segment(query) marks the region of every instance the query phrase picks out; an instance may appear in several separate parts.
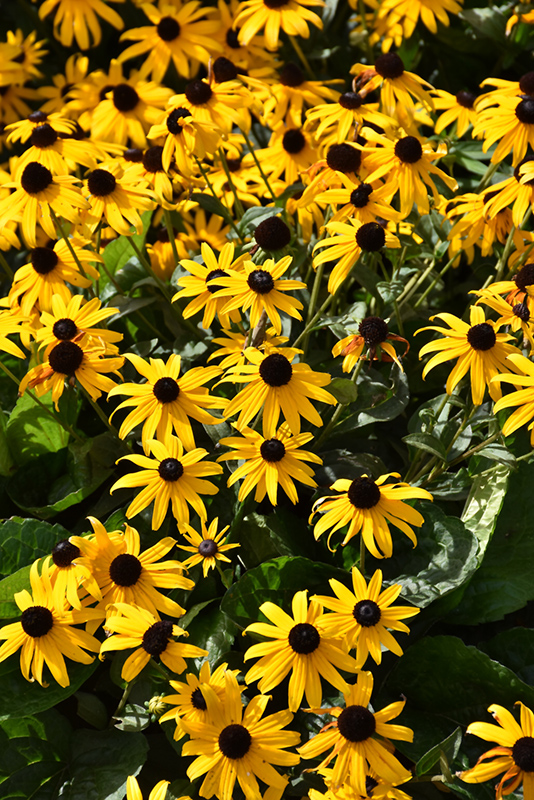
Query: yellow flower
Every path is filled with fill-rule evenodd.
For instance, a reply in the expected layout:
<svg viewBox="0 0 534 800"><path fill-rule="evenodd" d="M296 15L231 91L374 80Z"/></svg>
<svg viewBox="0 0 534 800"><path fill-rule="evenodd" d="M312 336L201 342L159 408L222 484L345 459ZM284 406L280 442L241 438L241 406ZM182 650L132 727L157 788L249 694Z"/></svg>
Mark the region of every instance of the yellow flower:
<svg viewBox="0 0 534 800"><path fill-rule="evenodd" d="M39 15L42 20L55 9L54 24L54 35L64 47L71 48L74 36L80 49L84 50L92 46L96 47L100 43L102 34L98 17L102 18L120 31L124 27L124 23L120 15L101 0L44 0L39 9ZM110 0L114 2L124 3L124 0Z"/></svg>
<svg viewBox="0 0 534 800"><path fill-rule="evenodd" d="M243 0L238 7L237 16L234 23L234 27L239 29L238 39L242 45L246 45L260 29L264 28L264 35L267 48L273 51L278 49L280 28L290 36L301 36L306 39L310 35L308 22L322 30L323 25L320 17L306 6L325 7L324 0Z"/></svg>
<svg viewBox="0 0 534 800"><path fill-rule="evenodd" d="M205 578L210 570L216 567L219 560L230 563L230 559L225 556L224 552L240 546L239 544L225 544L227 538L222 538L230 526L226 526L217 533L218 523L218 516L206 527L205 521L201 520L202 536L189 525L185 525L182 533L191 546L178 545L179 549L195 554L183 561L184 568L188 568L201 563Z"/></svg>

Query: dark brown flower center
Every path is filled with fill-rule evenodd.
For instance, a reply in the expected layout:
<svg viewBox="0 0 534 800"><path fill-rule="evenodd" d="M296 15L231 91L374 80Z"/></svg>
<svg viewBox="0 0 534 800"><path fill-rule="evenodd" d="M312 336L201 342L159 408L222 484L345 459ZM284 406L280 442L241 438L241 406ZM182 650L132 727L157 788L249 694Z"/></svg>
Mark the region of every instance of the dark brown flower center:
<svg viewBox="0 0 534 800"><path fill-rule="evenodd" d="M262 295L267 294L274 289L274 281L272 276L268 271L261 269L256 269L250 273L247 279L247 283L250 289L256 293Z"/></svg>
<svg viewBox="0 0 534 800"><path fill-rule="evenodd" d="M53 347L48 357L49 364L56 373L67 375L73 375L82 363L84 355L83 351L76 343L69 341L62 341Z"/></svg>
<svg viewBox="0 0 534 800"><path fill-rule="evenodd" d="M291 233L289 228L285 222L278 216L274 216L262 221L256 228L254 234L256 243L264 250L268 252L280 250L287 246L291 239Z"/></svg>
<svg viewBox="0 0 534 800"><path fill-rule="evenodd" d="M224 288L222 285L216 284L210 284L210 281L216 278L224 277L228 277L228 273L221 269L216 269L209 272L205 279L206 285L207 290L212 294L221 289Z"/></svg>
<svg viewBox="0 0 534 800"><path fill-rule="evenodd" d="M230 172L233 173L238 171L241 167L241 159L239 158L227 158L226 160L227 166Z"/></svg>
<svg viewBox="0 0 534 800"><path fill-rule="evenodd" d="M134 163L141 163L143 158L143 150L139 148L129 148L124 152L123 156L126 161Z"/></svg>
<svg viewBox="0 0 534 800"><path fill-rule="evenodd" d="M371 600L360 600L354 607L353 612L353 616L357 623L364 627L371 627L376 625L380 621L381 615L381 611L377 603Z"/></svg>
<svg viewBox="0 0 534 800"><path fill-rule="evenodd" d="M138 93L133 87L126 83L122 83L115 86L113 90L113 102L117 110L124 113L131 111L136 107L140 100Z"/></svg>
<svg viewBox="0 0 534 800"><path fill-rule="evenodd" d="M205 81L196 79L188 84L185 89L185 94L188 101L194 105L201 105L207 103L211 98L213 93L209 85Z"/></svg>
<svg viewBox="0 0 534 800"><path fill-rule="evenodd" d="M519 81L519 87L522 94L533 95L534 93L534 72L530 71L522 76Z"/></svg>
<svg viewBox="0 0 534 800"><path fill-rule="evenodd" d="M76 558L80 557L81 553L79 548L75 545L70 543L67 539L65 539L58 542L54 547L52 551L52 559L55 565L61 568L69 567Z"/></svg>
<svg viewBox="0 0 534 800"><path fill-rule="evenodd" d="M235 80L239 73L238 69L232 61L224 56L220 56L212 63L212 68L215 79L217 83L222 83L226 81Z"/></svg>
<svg viewBox="0 0 534 800"><path fill-rule="evenodd" d="M175 109L171 112L167 118L166 122L167 128L170 133L174 135L181 133L183 129L181 125L178 124L178 120L184 118L191 116L191 111L183 107L180 107Z"/></svg>
<svg viewBox="0 0 534 800"><path fill-rule="evenodd" d="M166 481L171 482L177 481L184 473L184 469L182 463L178 460L174 458L166 458L161 461L158 468L158 472L161 478Z"/></svg>
<svg viewBox="0 0 534 800"><path fill-rule="evenodd" d="M88 189L91 194L97 197L105 197L111 194L115 190L117 183L115 177L112 173L105 169L97 168L88 176Z"/></svg>
<svg viewBox="0 0 534 800"><path fill-rule="evenodd" d="M143 636L142 645L144 650L149 654L153 656L158 656L165 651L172 635L173 624L171 621L163 620L155 623L146 630Z"/></svg>
<svg viewBox="0 0 534 800"><path fill-rule="evenodd" d="M368 222L370 223L365 223L356 231L356 241L361 249L370 252L375 252L379 250L384 246L386 239L385 231L379 223L375 222Z"/></svg>
<svg viewBox="0 0 534 800"><path fill-rule="evenodd" d="M147 149L144 154L142 162L144 167L147 172L155 173L163 171L162 158L163 150L162 146L155 145Z"/></svg>
<svg viewBox="0 0 534 800"><path fill-rule="evenodd" d="M33 123L40 123L45 122L48 118L46 113L42 111L35 111L28 116L28 120Z"/></svg>
<svg viewBox="0 0 534 800"><path fill-rule="evenodd" d="M293 62L289 62L284 65L279 77L279 82L283 85L293 88L300 86L306 79L299 66Z"/></svg>
<svg viewBox="0 0 534 800"><path fill-rule="evenodd" d="M465 108L472 109L477 96L475 93L463 90L460 90L456 95L456 99L458 104Z"/></svg>
<svg viewBox="0 0 534 800"><path fill-rule="evenodd" d="M401 58L395 53L384 53L376 59L374 67L376 72L384 78L392 79L399 78L404 72L404 64Z"/></svg>
<svg viewBox="0 0 534 800"><path fill-rule="evenodd" d="M160 19L156 29L158 35L162 40L167 42L175 40L180 34L181 28L177 20L170 16L165 16Z"/></svg>
<svg viewBox="0 0 534 800"><path fill-rule="evenodd" d="M534 263L528 263L523 266L519 271L513 278L514 281L517 287L520 291L526 291L528 286L534 285Z"/></svg>
<svg viewBox="0 0 534 800"><path fill-rule="evenodd" d="M227 31L226 36L226 42L229 47L233 49L239 49L241 46L238 39L240 28L234 29L232 28Z"/></svg>
<svg viewBox="0 0 534 800"><path fill-rule="evenodd" d="M168 377L162 377L156 381L153 387L153 393L157 400L163 403L167 403L175 401L179 395L180 391L179 385L175 379Z"/></svg>
<svg viewBox="0 0 534 800"><path fill-rule="evenodd" d="M347 92L342 94L338 100L339 105L343 108L347 110L355 110L359 108L364 104L364 100L359 93L351 92Z"/></svg>
<svg viewBox="0 0 534 800"><path fill-rule="evenodd" d="M49 123L45 123L38 126L33 129L30 139L31 145L40 148L48 147L55 143L58 137L56 132Z"/></svg>
<svg viewBox="0 0 534 800"><path fill-rule="evenodd" d="M338 729L340 734L346 739L351 742L361 742L366 740L372 736L376 729L376 723L374 715L366 708L360 705L351 705L344 709L338 718Z"/></svg>
<svg viewBox="0 0 534 800"><path fill-rule="evenodd" d="M259 373L264 383L272 387L278 387L289 384L293 371L292 366L288 359L283 354L275 353L266 357L261 363L259 367Z"/></svg>
<svg viewBox="0 0 534 800"><path fill-rule="evenodd" d="M37 194L45 190L53 181L52 174L48 168L37 162L30 162L23 171L21 178L21 185L25 192L29 194Z"/></svg>
<svg viewBox="0 0 534 800"><path fill-rule="evenodd" d="M394 152L401 162L411 164L418 162L422 158L423 152L421 143L415 136L408 136L400 139L395 145Z"/></svg>
<svg viewBox="0 0 534 800"><path fill-rule="evenodd" d="M301 152L306 145L306 139L300 130L296 129L289 129L284 135L282 139L282 145L285 151L291 155L295 155Z"/></svg>
<svg viewBox="0 0 534 800"><path fill-rule="evenodd" d="M47 608L40 606L31 606L22 612L21 620L21 624L24 631L27 635L33 638L39 638L47 634L53 628L53 616L51 611Z"/></svg>
<svg viewBox="0 0 534 800"><path fill-rule="evenodd" d="M225 757L234 760L242 758L246 755L249 750L252 743L252 738L248 730L242 724L232 724L225 727L219 735L218 741L219 749Z"/></svg>
<svg viewBox="0 0 534 800"><path fill-rule="evenodd" d="M52 329L54 335L57 339L64 340L72 340L78 331L77 327L74 321L69 318L62 318L64 319L57 320Z"/></svg>
<svg viewBox="0 0 534 800"><path fill-rule="evenodd" d="M534 738L527 736L518 739L512 747L512 757L516 765L524 772L534 772Z"/></svg>
<svg viewBox="0 0 534 800"><path fill-rule="evenodd" d="M365 476L359 477L352 481L351 485L348 490L347 495L349 500L355 508L362 509L370 509L377 505L380 499L381 493L379 488L373 479Z"/></svg>
<svg viewBox="0 0 534 800"><path fill-rule="evenodd" d="M517 317L523 322L527 323L530 319L530 312L528 306L524 301L513 306L513 314Z"/></svg>
<svg viewBox="0 0 534 800"><path fill-rule="evenodd" d="M114 85L111 84L107 84L101 89L99 93L99 98L102 102L105 98L106 100L106 95L114 89Z"/></svg>
<svg viewBox="0 0 534 800"><path fill-rule="evenodd" d="M320 635L316 627L308 623L297 623L290 631L288 635L288 642L293 651L299 654L309 654L313 652L319 647L320 641Z"/></svg>
<svg viewBox="0 0 534 800"><path fill-rule="evenodd" d="M277 9L283 7L283 6L288 4L288 0L263 0L265 6L270 9Z"/></svg>
<svg viewBox="0 0 534 800"><path fill-rule="evenodd" d="M522 99L515 108L515 114L518 120L524 124L534 124L534 98L530 98Z"/></svg>
<svg viewBox="0 0 534 800"><path fill-rule="evenodd" d="M136 556L127 553L123 553L115 557L111 563L109 569L109 575L112 581L118 586L129 587L137 583L142 573L142 564Z"/></svg>
<svg viewBox="0 0 534 800"><path fill-rule="evenodd" d="M201 556L205 558L212 557L216 555L218 551L218 546L216 542L212 539L204 539L198 546L198 551Z"/></svg>
<svg viewBox="0 0 534 800"><path fill-rule="evenodd" d="M198 686L191 694L191 703L195 709L204 711L207 709L207 705L202 693Z"/></svg>
<svg viewBox="0 0 534 800"><path fill-rule="evenodd" d="M57 253L53 249L46 247L36 247L30 251L30 259L32 266L37 273L43 275L50 273L57 265L59 260Z"/></svg>
<svg viewBox="0 0 534 800"><path fill-rule="evenodd" d="M484 322L473 326L467 331L467 339L473 350L486 351L495 346L496 340L496 334L494 328L488 323Z"/></svg>
<svg viewBox="0 0 534 800"><path fill-rule="evenodd" d="M363 319L359 326L359 333L364 339L366 346L373 347L387 340L389 329L387 324L381 317L371 316Z"/></svg>
<svg viewBox="0 0 534 800"><path fill-rule="evenodd" d="M341 172L345 174L358 172L361 164L361 151L346 143L342 143L331 146L328 151L326 158L327 164L329 168Z"/></svg>
<svg viewBox="0 0 534 800"><path fill-rule="evenodd" d="M356 189L351 192L350 198L350 202L354 207L358 208L362 208L366 206L369 202L370 195L372 194L373 188L370 184L362 183Z"/></svg>
<svg viewBox="0 0 534 800"><path fill-rule="evenodd" d="M275 463L280 461L285 457L286 449L282 441L276 438L272 438L263 442L260 447L260 452L263 459L270 463Z"/></svg>

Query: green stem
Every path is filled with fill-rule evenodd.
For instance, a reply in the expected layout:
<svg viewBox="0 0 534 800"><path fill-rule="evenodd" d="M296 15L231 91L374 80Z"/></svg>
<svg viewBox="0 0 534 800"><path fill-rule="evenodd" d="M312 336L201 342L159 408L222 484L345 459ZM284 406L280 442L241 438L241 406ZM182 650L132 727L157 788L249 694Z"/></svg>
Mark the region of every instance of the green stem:
<svg viewBox="0 0 534 800"><path fill-rule="evenodd" d="M203 166L200 160L195 155L195 160L200 171L213 197L220 203L220 198L218 197L206 171ZM225 207L221 204L222 207L225 211L225 218L241 241L243 241L238 228L232 216Z"/></svg>
<svg viewBox="0 0 534 800"><path fill-rule="evenodd" d="M423 283L433 270L436 262L432 260L431 264L421 273L415 276L413 276L407 284L402 294L397 298L398 308L400 309L411 297L417 290L422 283Z"/></svg>
<svg viewBox="0 0 534 800"><path fill-rule="evenodd" d="M496 271L496 275L495 280L498 281L502 279L502 276L506 267L506 263L510 254L510 252L513 246L513 236L516 230L515 224L513 225L509 233L502 253L497 265Z"/></svg>
<svg viewBox="0 0 534 800"><path fill-rule="evenodd" d="M359 569L363 577L365 574L365 552L366 548L362 532L360 530L360 556Z"/></svg>
<svg viewBox="0 0 534 800"><path fill-rule="evenodd" d="M177 249L172 222L170 211L169 209L163 209L165 224L175 263L175 269L178 264L179 260L179 255Z"/></svg>
<svg viewBox="0 0 534 800"><path fill-rule="evenodd" d="M318 439L313 445L312 449L316 451L328 437L335 426L344 409L347 404L338 404L329 422ZM364 359L360 359L352 372L350 380L354 383L356 383L364 363Z"/></svg>
<svg viewBox="0 0 534 800"><path fill-rule="evenodd" d="M439 281L446 273L452 265L458 254L456 253L447 263L440 272L439 274L432 282L418 300L414 303L414 309L419 307L428 295L436 285Z"/></svg>
<svg viewBox="0 0 534 800"><path fill-rule="evenodd" d="M82 390L89 402L92 407L100 419L104 424L110 431L114 435L120 440L119 434L117 430L100 407L97 402L93 400L91 396L82 385Z"/></svg>
<svg viewBox="0 0 534 800"><path fill-rule="evenodd" d="M74 248L59 219L55 213L52 207L50 207L51 216L54 221L62 239L64 240L81 274L87 279L89 279L85 270L74 249ZM95 296L91 285L88 290Z"/></svg>
<svg viewBox="0 0 534 800"><path fill-rule="evenodd" d="M1 251L0 252L0 264L1 264L6 275L10 280L13 280L14 276L14 274L10 266Z"/></svg>
<svg viewBox="0 0 534 800"><path fill-rule="evenodd" d="M85 440L77 434L74 430L50 409L29 389L25 389L25 393L29 395L36 404L39 405L52 420L60 425L65 431L67 433L79 442L83 442ZM0 361L0 368L19 388L20 382L14 374Z"/></svg>
<svg viewBox="0 0 534 800"><path fill-rule="evenodd" d="M223 169L227 177L228 182L234 196L236 208L237 213L240 219L244 216L244 209L231 176L226 157L224 151L222 147L219 148L219 153Z"/></svg>
<svg viewBox="0 0 534 800"><path fill-rule="evenodd" d="M126 685L119 703L111 719L109 727L114 727L114 719L119 717L127 703L131 691L137 680L138 676L136 676Z"/></svg>
<svg viewBox="0 0 534 800"><path fill-rule="evenodd" d="M295 341L292 346L296 348L303 339L313 328L315 324L319 319L328 306L328 305L332 304L337 297L339 292L339 288L334 295L329 295L325 300L314 316L299 335Z"/></svg>
<svg viewBox="0 0 534 800"><path fill-rule="evenodd" d="M497 170L500 164L490 162L485 172L480 181L476 190L477 193L481 192L489 183L493 175Z"/></svg>
<svg viewBox="0 0 534 800"><path fill-rule="evenodd" d="M312 81L315 77L310 65L298 41L295 36L289 35L289 39L306 72L308 76Z"/></svg>
<svg viewBox="0 0 534 800"><path fill-rule="evenodd" d="M245 139L248 148L259 171L262 178L273 200L276 201L276 196L273 191L265 173L258 158L254 148L253 144L248 136L242 129L241 131L242 134Z"/></svg>

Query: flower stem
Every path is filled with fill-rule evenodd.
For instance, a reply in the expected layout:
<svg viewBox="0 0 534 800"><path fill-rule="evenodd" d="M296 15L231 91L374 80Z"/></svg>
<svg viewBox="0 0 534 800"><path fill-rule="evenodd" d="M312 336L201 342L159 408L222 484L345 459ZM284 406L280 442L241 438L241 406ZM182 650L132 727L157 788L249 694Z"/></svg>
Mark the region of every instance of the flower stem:
<svg viewBox="0 0 534 800"><path fill-rule="evenodd" d="M264 182L273 200L276 201L276 196L273 191L266 175L263 169L255 151L253 144L248 136L242 129L241 132L247 144L249 150Z"/></svg>
<svg viewBox="0 0 534 800"><path fill-rule="evenodd" d="M9 264L0 250L0 264L1 264L4 271L9 279L13 280L14 276L14 274Z"/></svg>
<svg viewBox="0 0 534 800"><path fill-rule="evenodd" d="M165 224L175 263L175 269L178 264L179 260L179 255L177 249L176 244L170 211L167 209L163 209Z"/></svg>
<svg viewBox="0 0 534 800"><path fill-rule="evenodd" d="M117 430L111 422L95 400L91 396L86 389L82 386L82 390L89 402L100 419L104 424L111 432L115 436L120 440L119 434Z"/></svg>
<svg viewBox="0 0 534 800"><path fill-rule="evenodd" d="M228 180L229 185L234 195L236 207L236 211L239 218L243 217L244 209L231 176L224 150L220 146L219 151L220 158L223 168Z"/></svg>
<svg viewBox="0 0 534 800"><path fill-rule="evenodd" d="M307 58L302 49L296 37L289 34L289 39L305 70L308 76L311 80L315 80L315 76L312 70Z"/></svg>
<svg viewBox="0 0 534 800"><path fill-rule="evenodd" d="M314 450L318 449L323 442L329 435L335 426L346 405L339 403L336 408L330 420L320 436L314 444L313 448ZM350 380L354 383L356 383L359 375L363 366L364 360L360 358L353 371Z"/></svg>
<svg viewBox="0 0 534 800"><path fill-rule="evenodd" d="M243 241L233 217L228 210L224 207L216 193L207 173L199 159L195 155L195 160L204 179L214 198L218 201L225 212L225 216L224 217L237 235L241 242Z"/></svg>

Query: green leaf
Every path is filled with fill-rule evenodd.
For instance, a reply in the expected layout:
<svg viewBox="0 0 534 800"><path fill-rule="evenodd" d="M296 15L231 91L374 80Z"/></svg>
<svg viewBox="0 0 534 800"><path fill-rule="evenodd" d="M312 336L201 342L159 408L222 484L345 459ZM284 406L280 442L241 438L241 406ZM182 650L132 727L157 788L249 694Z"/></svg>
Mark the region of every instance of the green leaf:
<svg viewBox="0 0 534 800"><path fill-rule="evenodd" d="M335 434L353 432L355 428L375 422L382 422L394 419L402 413L408 404L410 396L407 375L394 365L391 371L389 380L375 370L371 370L366 375L361 376L357 384L358 395L353 407L354 411L335 428Z"/></svg>
<svg viewBox="0 0 534 800"><path fill-rule="evenodd" d="M277 216L280 212L279 206L261 207L252 207L246 210L239 223L239 230L242 232L254 230L261 222L273 216Z"/></svg>
<svg viewBox="0 0 534 800"><path fill-rule="evenodd" d="M190 199L193 201L198 203L202 208L210 213L215 214L224 218L228 218L229 214L228 210L217 198L210 194L198 193L193 193Z"/></svg>
<svg viewBox="0 0 534 800"><path fill-rule="evenodd" d="M534 685L534 629L519 627L503 631L492 639L481 643L478 647L491 658L499 662L513 671L521 680L530 685Z"/></svg>
<svg viewBox="0 0 534 800"><path fill-rule="evenodd" d="M29 565L35 560L49 554L57 542L69 538L70 533L60 525L52 525L42 521L31 519L24 519L20 517L13 517L3 522L0 532L0 574L7 576L24 566Z"/></svg>
<svg viewBox="0 0 534 800"><path fill-rule="evenodd" d="M10 451L6 432L8 417L0 409L0 476L10 476L16 468L16 464Z"/></svg>
<svg viewBox="0 0 534 800"><path fill-rule="evenodd" d="M91 726L101 730L107 727L108 721L108 713L104 704L96 694L82 691L79 691L74 694L77 701L77 715Z"/></svg>
<svg viewBox="0 0 534 800"><path fill-rule="evenodd" d="M423 638L410 647L396 664L387 681L387 694L396 697L402 693L409 699L410 707L428 714L438 714L463 725L478 719L487 719L487 706L495 703L511 708L518 699L530 706L534 701L534 689L519 679L513 672L474 647L465 645L459 638L451 636L437 636Z"/></svg>
<svg viewBox="0 0 534 800"><path fill-rule="evenodd" d="M494 530L507 490L509 474L509 469L501 466L489 472L483 473L474 479L469 496L466 502L462 516L465 527L472 532L479 542L478 562L481 562Z"/></svg>
<svg viewBox="0 0 534 800"><path fill-rule="evenodd" d="M386 304L392 304L401 294L405 287L405 282L398 280L392 280L390 281L380 281L376 284L376 288L380 296Z"/></svg>
<svg viewBox="0 0 534 800"><path fill-rule="evenodd" d="M208 660L213 667L220 661L222 656L229 651L239 630L235 623L224 611L212 606L209 610L205 610L191 621L187 629L191 643L208 651Z"/></svg>
<svg viewBox="0 0 534 800"><path fill-rule="evenodd" d="M531 495L534 476L534 464L521 464L515 473L506 492L493 534L486 550L482 563L467 588L461 603L451 616L449 621L459 624L473 625L502 619L505 615L524 607L527 602L534 599L534 583L532 579L532 565L534 558L534 520L531 507ZM491 489L487 487L488 495Z"/></svg>
<svg viewBox="0 0 534 800"><path fill-rule="evenodd" d="M411 543L399 533L394 532L394 550L392 558L382 561L372 560L373 566L382 568L386 581L400 583L403 587L403 597L419 607L425 607L435 600L443 597L467 582L476 569L478 543L474 535L466 529L460 519L448 516L438 507L429 502L420 501L417 506L424 518L424 525L416 531L419 545L413 550Z"/></svg>
<svg viewBox="0 0 534 800"><path fill-rule="evenodd" d="M240 580L227 591L221 603L221 609L240 626L244 627L257 620L260 604L269 601L290 610L292 597L298 590L309 589L311 594L316 592L329 590L328 579L346 580L347 572L326 564L315 562L303 557L280 557L264 563L253 569L247 571Z"/></svg>
<svg viewBox="0 0 534 800"><path fill-rule="evenodd" d="M134 703L128 703L125 707L123 712L120 717L114 719L121 720L114 725L117 729L130 732L139 732L145 729L150 725L151 719L151 715L145 706Z"/></svg>
<svg viewBox="0 0 534 800"><path fill-rule="evenodd" d="M36 457L46 453L54 453L65 448L68 442L69 436L59 423L54 421L46 411L36 403L30 394L26 393L18 399L6 425L6 439L10 450L17 464L21 466L32 462ZM53 411L51 392L39 399L48 410Z"/></svg>
<svg viewBox="0 0 534 800"><path fill-rule="evenodd" d="M111 274L115 274L120 269L133 257L134 251L128 239L133 239L138 248L142 251L144 246L152 215L152 211L147 211L140 215L143 222L143 231L141 235L135 234L129 237L125 236L121 236L107 244L103 252L104 263ZM104 285L109 281L103 270L101 273L101 284Z"/></svg>
<svg viewBox="0 0 534 800"><path fill-rule="evenodd" d="M14 594L24 589L30 590L30 581L29 577L30 571L30 565L27 565L0 581L0 619L10 619L20 617L21 612L14 600Z"/></svg>
<svg viewBox="0 0 534 800"><path fill-rule="evenodd" d="M447 759L448 763L452 762L456 756L460 747L462 740L462 729L458 726L453 733L441 742L434 746L417 761L415 773L417 777L424 775L430 771L434 765L438 763L444 754Z"/></svg>
<svg viewBox="0 0 534 800"><path fill-rule="evenodd" d="M477 457L483 457L489 460L498 462L509 467L515 467L516 463L516 460L514 456L505 446L497 444L491 444L477 452Z"/></svg>
<svg viewBox="0 0 534 800"><path fill-rule="evenodd" d="M444 445L438 438L429 433L411 433L401 439L408 445L432 454L443 461L447 461L447 453Z"/></svg>
<svg viewBox="0 0 534 800"><path fill-rule="evenodd" d="M505 44L506 18L500 9L496 7L477 8L465 9L459 13L459 17L468 22L472 27L475 33L481 34L482 37L491 39L501 44Z"/></svg>
<svg viewBox="0 0 534 800"><path fill-rule="evenodd" d="M358 395L358 391L354 382L345 378L334 378L328 386L328 390L332 393L338 402L343 405L347 405L355 401Z"/></svg>

